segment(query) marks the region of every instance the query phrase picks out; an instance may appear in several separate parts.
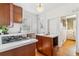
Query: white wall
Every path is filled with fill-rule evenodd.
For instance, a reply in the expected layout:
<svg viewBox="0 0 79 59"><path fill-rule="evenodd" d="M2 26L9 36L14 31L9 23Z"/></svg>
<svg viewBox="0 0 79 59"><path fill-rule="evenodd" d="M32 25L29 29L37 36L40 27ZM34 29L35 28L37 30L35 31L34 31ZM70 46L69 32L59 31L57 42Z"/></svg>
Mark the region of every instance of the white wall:
<svg viewBox="0 0 79 59"><path fill-rule="evenodd" d="M40 18L38 15L38 33L47 33L47 20L45 16L41 16ZM41 28L40 22L43 26L43 28Z"/></svg>
<svg viewBox="0 0 79 59"><path fill-rule="evenodd" d="M23 10L23 28L25 32L32 32L37 33L37 15L29 12L25 10Z"/></svg>
<svg viewBox="0 0 79 59"><path fill-rule="evenodd" d="M79 9L79 4L67 4L67 5L62 5L61 7L57 8L48 11L49 11L40 15L39 16L40 19L39 19L39 21L42 21L43 24L44 24L44 29L41 31L41 29L39 25L39 31L38 32L43 32L46 31L47 32L48 30L47 30L47 26L46 26L47 25L47 21L48 19L52 19L52 20L54 19L57 18L57 20L60 20L60 18L61 16L68 16L68 15L77 14L74 12L79 11L75 9ZM62 43L64 40L61 40L65 38L64 32L66 32L62 28L59 28L57 29L59 31L60 30L62 31L63 34L60 33L59 34L61 34L60 36L62 37L59 40L60 40L60 43ZM51 26L55 26L53 23L52 24ZM53 31L57 31L55 29ZM60 27L60 24L59 25L57 24ZM56 22L55 20L54 22ZM64 32L63 32L64 31ZM64 36L63 35L64 35ZM60 45L61 45L61 44ZM79 44L78 44L79 45ZM79 50L79 49L78 50Z"/></svg>
<svg viewBox="0 0 79 59"><path fill-rule="evenodd" d="M53 19L49 19L49 30L50 34L57 35L59 31L58 28L59 30L59 25L58 27L59 23L59 18L51 18Z"/></svg>
<svg viewBox="0 0 79 59"><path fill-rule="evenodd" d="M79 12L77 15L77 28L76 39L77 39L76 44L77 51L79 54Z"/></svg>

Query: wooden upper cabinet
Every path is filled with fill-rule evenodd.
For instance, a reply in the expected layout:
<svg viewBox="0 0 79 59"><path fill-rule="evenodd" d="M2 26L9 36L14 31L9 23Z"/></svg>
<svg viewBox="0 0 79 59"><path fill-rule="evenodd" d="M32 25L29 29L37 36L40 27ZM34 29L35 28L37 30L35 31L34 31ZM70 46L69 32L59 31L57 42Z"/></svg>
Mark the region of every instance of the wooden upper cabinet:
<svg viewBox="0 0 79 59"><path fill-rule="evenodd" d="M22 21L22 8L15 5L11 3L0 3L0 26L6 25L7 26L8 26L14 22L21 23Z"/></svg>
<svg viewBox="0 0 79 59"><path fill-rule="evenodd" d="M0 3L0 26L3 25L10 25L10 4L6 3Z"/></svg>
<svg viewBox="0 0 79 59"><path fill-rule="evenodd" d="M14 5L13 4L14 9L13 7L13 14L14 22L19 23L23 22L22 21L22 8L18 6Z"/></svg>

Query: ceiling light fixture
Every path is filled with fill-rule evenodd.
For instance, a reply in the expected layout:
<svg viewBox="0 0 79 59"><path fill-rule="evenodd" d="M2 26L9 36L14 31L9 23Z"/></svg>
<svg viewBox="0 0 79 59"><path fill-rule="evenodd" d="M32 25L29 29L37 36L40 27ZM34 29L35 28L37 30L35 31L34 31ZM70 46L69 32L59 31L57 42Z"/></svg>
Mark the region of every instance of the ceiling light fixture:
<svg viewBox="0 0 79 59"><path fill-rule="evenodd" d="M43 12L44 8L44 5L40 3L36 5L38 6L36 8L38 12Z"/></svg>

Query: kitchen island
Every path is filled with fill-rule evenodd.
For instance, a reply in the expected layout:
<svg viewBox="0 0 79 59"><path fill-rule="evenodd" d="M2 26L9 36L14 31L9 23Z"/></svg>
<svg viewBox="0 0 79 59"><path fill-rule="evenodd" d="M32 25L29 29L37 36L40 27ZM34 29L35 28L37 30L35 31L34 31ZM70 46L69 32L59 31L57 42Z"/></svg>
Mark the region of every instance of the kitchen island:
<svg viewBox="0 0 79 59"><path fill-rule="evenodd" d="M25 40L15 41L17 42L12 42L4 44L0 44L0 56L35 56L35 53L36 43L38 40L31 38L30 37L27 41L27 39Z"/></svg>
<svg viewBox="0 0 79 59"><path fill-rule="evenodd" d="M45 55L50 56L56 56L57 55L58 47L58 35L46 35L42 34L44 35L40 34L37 34L36 37L38 40L37 45L36 43L37 49L37 50Z"/></svg>

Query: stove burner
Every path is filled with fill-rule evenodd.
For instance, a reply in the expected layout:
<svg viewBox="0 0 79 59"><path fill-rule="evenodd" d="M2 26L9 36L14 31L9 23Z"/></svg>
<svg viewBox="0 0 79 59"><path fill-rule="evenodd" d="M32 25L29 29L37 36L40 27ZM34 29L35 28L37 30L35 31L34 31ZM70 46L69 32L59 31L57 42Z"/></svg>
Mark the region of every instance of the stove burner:
<svg viewBox="0 0 79 59"><path fill-rule="evenodd" d="M21 35L18 36L8 36L2 37L2 44L4 44L17 41L26 40L28 38Z"/></svg>

